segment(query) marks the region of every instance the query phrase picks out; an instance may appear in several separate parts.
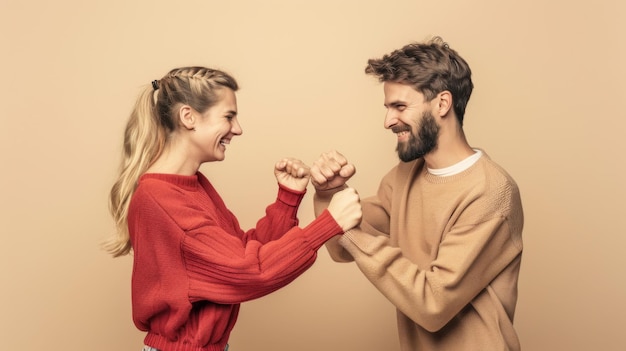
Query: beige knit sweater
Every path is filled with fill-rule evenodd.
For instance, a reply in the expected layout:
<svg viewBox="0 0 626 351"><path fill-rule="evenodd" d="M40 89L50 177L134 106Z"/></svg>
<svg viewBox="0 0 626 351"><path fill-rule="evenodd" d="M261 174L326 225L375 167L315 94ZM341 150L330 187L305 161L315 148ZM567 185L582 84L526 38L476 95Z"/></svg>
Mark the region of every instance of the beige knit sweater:
<svg viewBox="0 0 626 351"><path fill-rule="evenodd" d="M328 242L327 247L332 257L338 261L355 261L362 272L397 309L399 338L402 351L458 351L520 350L520 344L513 325L522 248L523 211L517 185L511 177L485 154L473 166L459 174L447 177L438 177L428 173L422 159L397 165L382 179L377 195L363 200L364 215L361 230L355 229ZM315 194L315 209L317 214L327 206L331 192Z"/></svg>

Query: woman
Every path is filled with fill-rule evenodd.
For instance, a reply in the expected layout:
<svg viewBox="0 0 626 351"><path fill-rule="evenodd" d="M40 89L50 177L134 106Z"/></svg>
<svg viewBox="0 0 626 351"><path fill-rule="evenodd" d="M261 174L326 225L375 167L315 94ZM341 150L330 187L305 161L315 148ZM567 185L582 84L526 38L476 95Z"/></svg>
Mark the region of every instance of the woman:
<svg viewBox="0 0 626 351"><path fill-rule="evenodd" d="M202 351L226 350L230 333L237 319L240 303L266 295L288 284L313 264L318 249L330 238L352 228L360 222L361 212L358 195L352 188L335 195L327 211L303 229L298 227L297 210L306 190L309 179L309 168L297 159L284 159L276 163L274 172L279 186L277 200L266 208L266 216L257 222L256 228L243 231L210 182L198 169L202 163L224 160L226 147L234 137L243 134L238 119L235 93L239 87L232 77L222 71L200 67L187 67L173 70L142 92L128 121L124 139L124 158L120 175L110 193L110 208L117 225L117 235L106 244L106 249L115 257L133 252L132 299L134 324L147 334L145 340L146 350L175 351L187 350Z"/></svg>

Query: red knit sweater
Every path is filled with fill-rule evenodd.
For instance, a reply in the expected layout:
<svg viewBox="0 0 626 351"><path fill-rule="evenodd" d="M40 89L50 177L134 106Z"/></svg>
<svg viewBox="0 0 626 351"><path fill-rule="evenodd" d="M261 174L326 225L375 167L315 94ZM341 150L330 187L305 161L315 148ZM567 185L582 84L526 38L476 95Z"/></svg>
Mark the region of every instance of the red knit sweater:
<svg viewBox="0 0 626 351"><path fill-rule="evenodd" d="M328 211L304 228L298 228L297 210L304 194L279 186L277 200L266 208L266 216L259 220L255 228L244 233L235 217L227 208L219 195L205 176L198 172L194 177L166 174L146 174L142 176L130 204L128 222L134 258L132 281L132 302L134 323L140 330L148 332L144 343L163 351L204 351L223 350L237 318L240 303L266 295L288 284L310 267L316 259L317 250L330 238L343 232Z"/></svg>

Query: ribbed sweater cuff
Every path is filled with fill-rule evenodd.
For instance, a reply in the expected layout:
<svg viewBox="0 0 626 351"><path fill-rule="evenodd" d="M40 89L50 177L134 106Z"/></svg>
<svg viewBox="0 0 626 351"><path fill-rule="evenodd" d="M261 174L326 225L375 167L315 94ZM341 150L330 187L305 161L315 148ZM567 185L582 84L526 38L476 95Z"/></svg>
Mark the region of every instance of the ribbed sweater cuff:
<svg viewBox="0 0 626 351"><path fill-rule="evenodd" d="M351 253L352 253L350 249L354 248L354 239L353 232L350 230L346 231L339 240L339 244L345 249Z"/></svg>
<svg viewBox="0 0 626 351"><path fill-rule="evenodd" d="M345 232L339 240L339 244L354 257L359 251L365 252L365 251L369 252L368 248L371 242L372 236L357 229L352 229Z"/></svg>
<svg viewBox="0 0 626 351"><path fill-rule="evenodd" d="M337 223L328 210L324 210L320 215L307 226L303 229L307 234L307 240L309 244L314 250L318 250L326 241L336 235L342 234L343 232L342 228Z"/></svg>
<svg viewBox="0 0 626 351"><path fill-rule="evenodd" d="M279 189L277 197L277 200L286 204L293 207L298 207L301 202L306 192L306 188L304 191L296 191L284 186L279 183Z"/></svg>
<svg viewBox="0 0 626 351"><path fill-rule="evenodd" d="M223 351L227 343L214 344L210 344L205 346L199 346L188 343L177 341L171 341L162 336L152 333L148 333L144 340L145 344L150 346L159 350L176 351Z"/></svg>

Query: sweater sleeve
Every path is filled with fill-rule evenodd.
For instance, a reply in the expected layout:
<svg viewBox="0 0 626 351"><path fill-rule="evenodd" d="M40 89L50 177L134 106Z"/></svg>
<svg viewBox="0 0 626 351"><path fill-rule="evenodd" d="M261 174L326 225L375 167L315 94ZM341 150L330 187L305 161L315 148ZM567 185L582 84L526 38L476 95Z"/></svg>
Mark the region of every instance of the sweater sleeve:
<svg viewBox="0 0 626 351"><path fill-rule="evenodd" d="M389 214L387 210L390 205L391 184L388 180L394 177L397 168L394 168L384 177L379 187L377 195L362 200L363 217L359 229L375 235L389 236L390 228ZM327 241L325 245L331 258L337 262L352 262L354 259L349 252L342 247L339 242L340 236L336 236ZM316 191L314 198L314 207L315 215L317 215L327 208L334 193L346 187L325 191Z"/></svg>
<svg viewBox="0 0 626 351"><path fill-rule="evenodd" d="M304 228L293 227L278 239L265 243L255 240L242 241L238 238L224 231L221 227L210 224L204 225L190 232L186 235L182 244L183 255L190 280L189 295L191 301L208 300L218 303L227 304L239 303L266 295L288 284L309 268L317 258L317 251L325 241L335 235L343 232L329 212L325 212Z"/></svg>
<svg viewBox="0 0 626 351"><path fill-rule="evenodd" d="M251 240L255 240L264 243L278 239L294 226L298 226L299 222L297 215L297 211L306 191L295 191L283 186L279 184L279 188L276 200L273 204L269 205L266 209L264 217L257 221L256 226L246 231L243 237L244 242ZM237 221L234 215L230 213L235 223ZM236 227L240 226L237 222Z"/></svg>
<svg viewBox="0 0 626 351"><path fill-rule="evenodd" d="M338 242L353 256L359 268L370 281L401 311L415 322L431 332L435 332L443 327L508 265L520 254L521 248L511 239L507 218L497 217L480 223L452 228L440 245L438 256L428 267L420 267L403 256L401 249L390 245L388 237L372 235L360 230L350 230Z"/></svg>

